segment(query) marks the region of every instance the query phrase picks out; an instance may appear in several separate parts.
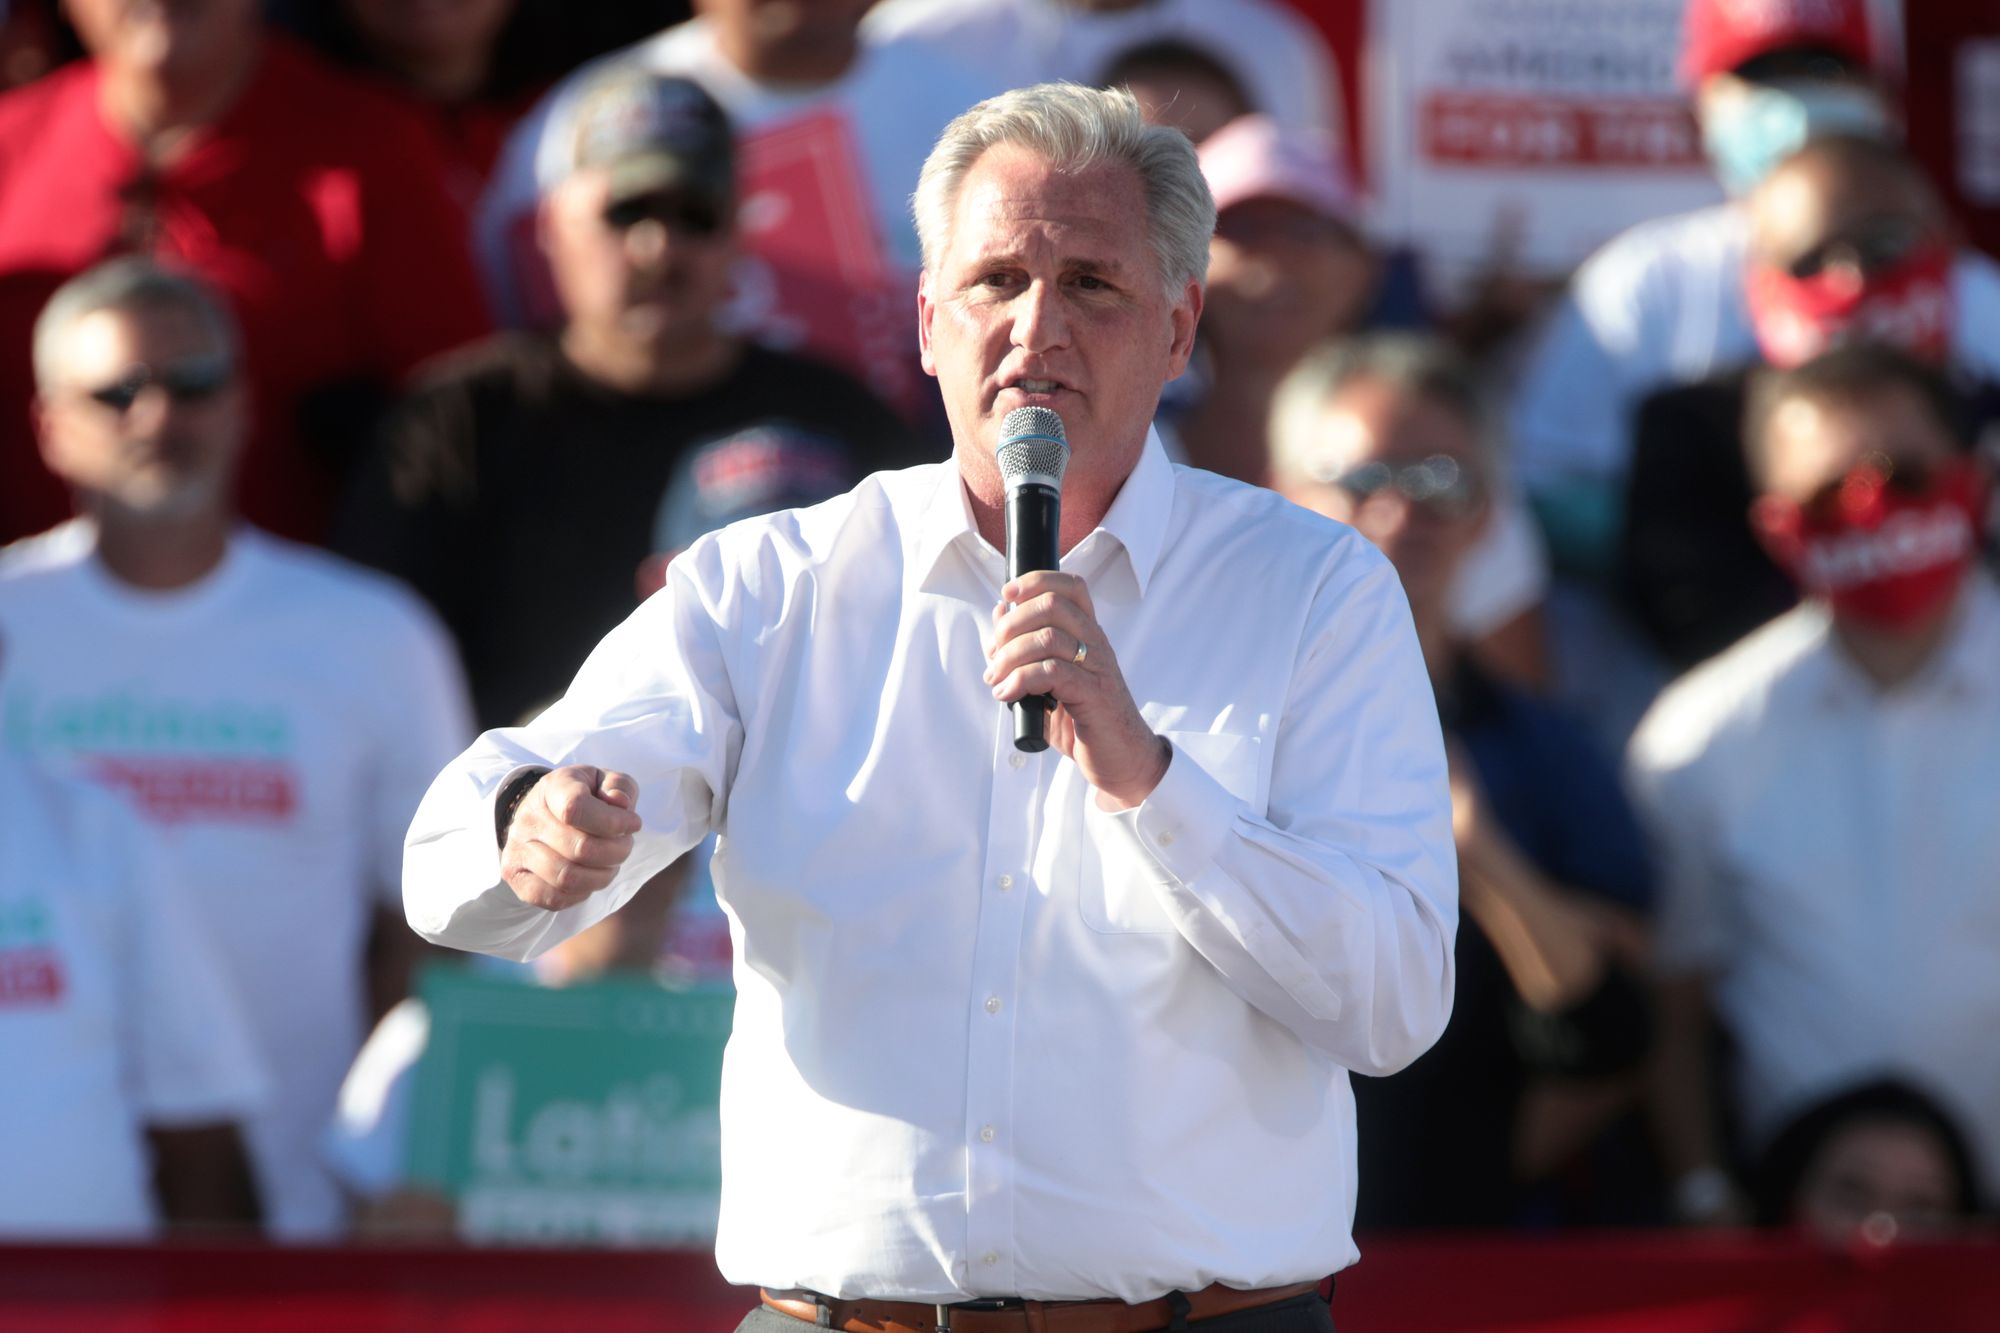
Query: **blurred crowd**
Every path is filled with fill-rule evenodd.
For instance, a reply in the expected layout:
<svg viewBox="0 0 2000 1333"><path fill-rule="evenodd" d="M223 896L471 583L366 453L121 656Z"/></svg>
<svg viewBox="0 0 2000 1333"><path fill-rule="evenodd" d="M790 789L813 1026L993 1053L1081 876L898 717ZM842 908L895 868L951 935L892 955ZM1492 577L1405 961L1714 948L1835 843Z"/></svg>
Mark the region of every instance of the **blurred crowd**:
<svg viewBox="0 0 2000 1333"><path fill-rule="evenodd" d="M1461 884L1455 1016L1439 1046L1401 1075L1355 1080L1362 1148L1358 1228L1773 1225L1877 1243L1977 1226L2000 1174L2000 829L1980 793L2000 789L2000 635L1991 480L2000 403L2000 270L1907 134L1923 79L1954 52L1887 45L1864 0L1686 0L1678 71L1723 202L1637 223L1558 283L1498 270L1446 297L1425 287L1425 255L1376 226L1332 40L1361 0L717 0L582 6L535 0L7 0L0 15L0 419L0 1177L0 1238L143 1237L170 1228L255 1228L286 1241L450 1232L450 1206L403 1181L404 1082L424 1043L410 978L425 952L400 919L401 841L422 791L473 733L535 712L698 536L729 521L839 494L868 472L943 457L951 445L912 327L919 247L907 200L938 131L980 97L1051 78L1129 87L1149 116L1194 138L1219 211L1195 362L1162 399L1158 427L1179 461L1274 489L1375 541L1404 580L1449 745ZM687 963L727 975L703 875L683 864L538 969L546 985ZM561 608L525 640L510 610Z"/></svg>

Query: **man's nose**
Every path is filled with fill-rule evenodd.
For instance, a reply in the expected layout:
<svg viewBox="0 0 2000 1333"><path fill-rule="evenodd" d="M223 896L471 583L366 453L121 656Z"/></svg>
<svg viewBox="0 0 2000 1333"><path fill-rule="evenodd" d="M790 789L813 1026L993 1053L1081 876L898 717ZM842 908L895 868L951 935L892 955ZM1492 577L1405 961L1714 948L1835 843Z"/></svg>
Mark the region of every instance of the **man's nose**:
<svg viewBox="0 0 2000 1333"><path fill-rule="evenodd" d="M628 261L637 268L652 269L664 265L672 250L674 243L670 228L657 218L646 218L635 223L624 231L623 242Z"/></svg>
<svg viewBox="0 0 2000 1333"><path fill-rule="evenodd" d="M143 386L123 414L122 426L127 434L141 436L157 433L166 423L178 406L168 391L158 383L150 383Z"/></svg>
<svg viewBox="0 0 2000 1333"><path fill-rule="evenodd" d="M1060 296L1046 283L1038 281L1029 284L1015 300L1012 344L1030 352L1038 352L1068 345L1070 335L1066 310Z"/></svg>

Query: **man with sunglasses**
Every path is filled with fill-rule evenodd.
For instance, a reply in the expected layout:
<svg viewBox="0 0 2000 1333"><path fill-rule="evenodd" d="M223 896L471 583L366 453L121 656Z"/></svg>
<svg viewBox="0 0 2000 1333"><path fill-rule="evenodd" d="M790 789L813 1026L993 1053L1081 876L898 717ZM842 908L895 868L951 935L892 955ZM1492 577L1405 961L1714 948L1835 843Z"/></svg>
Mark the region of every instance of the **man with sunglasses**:
<svg viewBox="0 0 2000 1333"><path fill-rule="evenodd" d="M440 363L394 415L338 530L336 549L407 579L434 604L458 640L482 725L506 725L560 693L590 648L659 583L657 530L681 464L697 453L714 486L767 495L838 492L874 468L916 460L901 422L863 387L832 367L752 342L726 326L723 311L738 250L736 150L725 113L696 82L613 66L586 80L576 108L568 172L542 198L538 236L566 316L559 331L505 333ZM524 639L514 628L519 606L539 607L539 632Z"/></svg>
<svg viewBox="0 0 2000 1333"><path fill-rule="evenodd" d="M1989 797L2000 782L2000 595L1975 559L1988 482L1933 371L1889 348L1856 344L1755 380L1747 423L1756 535L1800 589L1804 602L1672 685L1647 716L1629 751L1631 779L1664 860L1660 963L1666 977L1659 1117L1686 1213L1695 1218L1731 1215L1728 1168L1755 1153L1786 1118L1835 1088L1890 1073L1933 1091L1971 1132L1989 1190L2000 1173L2000 1066L1991 1048L2000 1002L2000 831ZM1712 1024L1734 1039L1728 1114L1743 1136L1732 1143L1713 1118Z"/></svg>
<svg viewBox="0 0 2000 1333"><path fill-rule="evenodd" d="M1964 264L1942 202L1923 170L1903 149L1871 138L1835 135L1816 140L1778 166L1747 201L1751 230L1742 291L1761 363L1782 368L1799 365L1836 344L1873 341L1897 348L1947 372L1970 430L2000 418L2000 274L1989 263ZM1672 668L1684 669L1720 650L1793 604L1796 592L1746 521L1754 491L1743 455L1743 412L1750 367L1738 367L1697 383L1664 389L1642 402L1633 426L1633 451L1619 554L1619 588L1625 605Z"/></svg>
<svg viewBox="0 0 2000 1333"><path fill-rule="evenodd" d="M73 769L127 799L137 842L172 849L200 874L193 906L241 1003L275 1095L248 1124L248 1143L271 1231L286 1239L330 1239L341 1233L344 1201L316 1155L319 1136L368 1014L399 999L418 949L380 894L394 884L403 826L433 767L463 741L468 712L449 641L418 600L386 579L240 523L232 488L249 439L250 417L236 327L219 298L195 279L132 257L94 268L59 288L35 326L36 424L43 463L70 488L81 517L0 551L0 749L52 768Z"/></svg>
<svg viewBox="0 0 2000 1333"><path fill-rule="evenodd" d="M239 471L239 500L246 518L282 536L321 543L369 419L416 365L491 329L466 241L465 212L446 190L446 168L424 121L377 88L328 67L301 46L266 28L255 0L65 0L61 7L90 55L0 97L0 530L0 542L24 536L68 516L62 484L37 463L30 406L36 392L29 347L36 316L61 282L115 255L144 254L198 274L224 295L246 332L242 354L254 426Z"/></svg>
<svg viewBox="0 0 2000 1333"><path fill-rule="evenodd" d="M1491 426L1472 368L1441 344L1411 335L1376 333L1325 346L1303 360L1279 390L1269 444L1271 481L1290 500L1353 526L1388 556L1407 595L1451 752L1455 834L1466 923L1457 935L1457 1002L1445 1033L1425 1060L1385 1079L1357 1079L1354 1098L1369 1161L1356 1219L1362 1227L1501 1226L1520 1220L1537 1182L1572 1161L1619 1110L1633 1105L1630 1077L1649 1049L1644 993L1632 979L1642 961L1652 880L1637 825L1609 763L1572 718L1486 670L1454 614L1457 580L1494 520ZM1595 1221L1587 1203L1571 1198L1562 1221Z"/></svg>

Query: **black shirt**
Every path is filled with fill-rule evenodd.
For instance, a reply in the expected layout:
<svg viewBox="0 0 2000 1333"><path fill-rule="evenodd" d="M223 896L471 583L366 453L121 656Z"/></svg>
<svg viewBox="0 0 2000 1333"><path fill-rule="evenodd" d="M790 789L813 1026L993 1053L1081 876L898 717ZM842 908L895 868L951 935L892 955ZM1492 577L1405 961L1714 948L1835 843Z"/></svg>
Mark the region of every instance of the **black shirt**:
<svg viewBox="0 0 2000 1333"><path fill-rule="evenodd" d="M553 334L504 334L439 362L394 414L346 506L334 542L344 554L407 579L433 604L458 641L481 726L511 725L561 693L596 642L636 608L658 556L691 539L689 513L725 519L843 491L871 471L922 461L901 421L859 384L829 366L752 345L722 380L676 398L627 394L588 379L564 357ZM757 441L761 458L812 458L813 477L744 495L728 486L740 476L702 478L712 493L690 506L691 461L737 441Z"/></svg>

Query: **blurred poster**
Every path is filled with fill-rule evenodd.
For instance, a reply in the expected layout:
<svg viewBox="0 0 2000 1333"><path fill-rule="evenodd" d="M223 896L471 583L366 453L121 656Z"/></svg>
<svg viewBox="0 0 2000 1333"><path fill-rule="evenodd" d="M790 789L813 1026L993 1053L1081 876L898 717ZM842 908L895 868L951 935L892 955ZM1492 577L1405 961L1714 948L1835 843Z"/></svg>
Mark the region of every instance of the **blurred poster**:
<svg viewBox="0 0 2000 1333"><path fill-rule="evenodd" d="M907 418L917 415L923 384L917 357L914 275L895 272L877 229L862 168L845 116L819 110L759 129L740 138L740 225L744 253L736 269L730 321L769 346L818 358L847 370Z"/></svg>
<svg viewBox="0 0 2000 1333"><path fill-rule="evenodd" d="M1615 3L1579 3L1575 0L1371 0L1367 33L1371 177L1383 237L1422 252L1433 293L1447 304L1479 272L1504 264L1523 277L1560 277L1613 235L1636 222L1717 202L1722 196L1702 156L1686 90L1676 80L1682 0L1619 0Z"/></svg>
<svg viewBox="0 0 2000 1333"><path fill-rule="evenodd" d="M674 991L641 979L608 980L550 989L443 967L428 972L421 990L432 1022L412 1097L409 1178L456 1200L460 1238L477 1243L640 1246L712 1244L720 1205L719 1092L722 1053L730 1025L734 994L725 986Z"/></svg>

